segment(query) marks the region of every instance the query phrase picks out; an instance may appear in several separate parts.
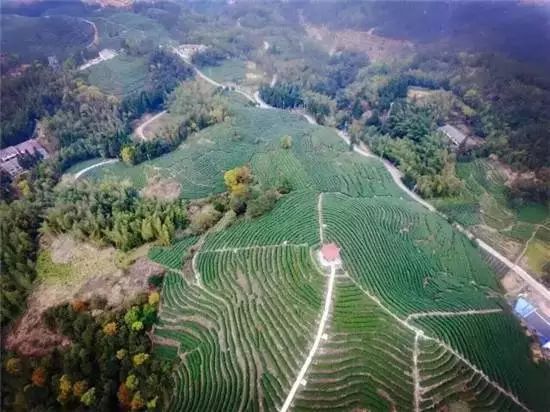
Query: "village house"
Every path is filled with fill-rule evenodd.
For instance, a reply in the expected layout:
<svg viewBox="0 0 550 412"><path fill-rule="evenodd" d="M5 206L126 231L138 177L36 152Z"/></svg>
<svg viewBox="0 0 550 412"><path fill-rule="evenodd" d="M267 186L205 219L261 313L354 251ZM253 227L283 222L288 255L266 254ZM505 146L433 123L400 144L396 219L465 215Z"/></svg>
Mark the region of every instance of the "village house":
<svg viewBox="0 0 550 412"><path fill-rule="evenodd" d="M437 129L444 134L450 141L454 146L459 147L467 141L468 137L461 131L455 127L449 124L445 125Z"/></svg>
<svg viewBox="0 0 550 412"><path fill-rule="evenodd" d="M524 322L528 329L536 335L542 348L550 350L550 320L546 319L542 314L540 314L536 307L524 297L517 298L514 308L514 313Z"/></svg>
<svg viewBox="0 0 550 412"><path fill-rule="evenodd" d="M25 154L29 155L38 152L43 158L47 158L48 154L44 147L35 139L30 139L13 146L10 146L0 150L0 168L14 177L21 173L24 170L19 163L19 158Z"/></svg>

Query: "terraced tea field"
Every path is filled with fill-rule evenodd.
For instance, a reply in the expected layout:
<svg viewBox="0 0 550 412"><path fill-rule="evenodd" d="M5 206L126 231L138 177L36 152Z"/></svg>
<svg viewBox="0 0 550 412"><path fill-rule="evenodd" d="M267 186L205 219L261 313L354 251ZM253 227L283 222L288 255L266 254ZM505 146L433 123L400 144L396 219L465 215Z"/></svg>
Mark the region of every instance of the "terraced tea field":
<svg viewBox="0 0 550 412"><path fill-rule="evenodd" d="M117 164L109 165L91 172L86 177L93 179L127 179L140 188L145 185L148 176L155 174L178 181L182 188L182 196L189 199L205 197L213 193L224 192L223 173L232 168L250 163L254 174L263 184L276 186L287 178L296 190L309 189L320 191L339 191L352 196L403 196L384 169L377 161L356 156L346 150L346 146L331 129L311 126L298 115L277 110L266 110L234 104L232 119L203 130L190 138L174 152L136 166ZM280 142L284 135L292 135L293 143L290 149L281 149Z"/></svg>
<svg viewBox="0 0 550 412"><path fill-rule="evenodd" d="M271 213L257 220L244 220L221 232L210 234L189 263L177 269L165 263L166 256L185 254L179 242L164 251L164 259L153 258L171 270L163 285L161 319L155 331L156 352L167 358L177 360L172 410L249 410L346 411L358 409L436 411L460 400L475 410L546 410L550 398L542 389L550 377L550 368L532 362L527 337L500 297L492 272L472 244L436 215L395 197L352 197L337 193L322 193L304 189L285 196ZM318 245L332 241L341 246L342 268L322 269L315 256Z"/></svg>
<svg viewBox="0 0 550 412"><path fill-rule="evenodd" d="M171 247L154 249L149 257L168 269L162 292L160 318L154 333L155 351L162 358L176 360L173 395L169 410L296 411L402 410L437 411L459 402L479 411L550 410L550 392L541 389L550 379L550 367L532 361L528 339L503 299L493 271L471 241L451 227L447 221L413 201L396 186L380 161L352 154L331 129L309 125L299 117L280 111L235 106L231 120L199 132L173 153L132 168L117 163L91 172L96 179L127 178L142 186L148 173L157 173L181 182L185 198L196 198L223 191L223 171L247 163L262 184L272 185L289 178L295 190L283 197L271 212L257 219L240 219L228 228L196 238L182 238ZM332 241L341 248L342 265L323 267L317 256L318 247ZM281 149L281 136L292 135L291 149Z"/></svg>
<svg viewBox="0 0 550 412"><path fill-rule="evenodd" d="M123 97L131 94L138 93L144 89L147 80L148 70L146 58L123 55L119 55L109 60L104 61L91 67L83 72L90 84L96 86L105 93L119 97Z"/></svg>

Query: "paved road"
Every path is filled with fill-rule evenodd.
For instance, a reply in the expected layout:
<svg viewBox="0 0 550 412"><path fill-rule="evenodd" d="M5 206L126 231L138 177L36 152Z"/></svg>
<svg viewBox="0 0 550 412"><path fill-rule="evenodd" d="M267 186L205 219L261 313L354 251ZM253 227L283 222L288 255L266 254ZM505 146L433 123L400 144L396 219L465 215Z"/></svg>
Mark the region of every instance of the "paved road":
<svg viewBox="0 0 550 412"><path fill-rule="evenodd" d="M119 159L110 159L92 165L85 168L74 175L74 180L76 180L83 175L89 171L95 168L100 167L107 164L115 163L119 161Z"/></svg>
<svg viewBox="0 0 550 412"><path fill-rule="evenodd" d="M166 114L168 112L165 110L163 111L158 113L153 116L136 128L135 133L139 139L143 140L147 140L143 132L144 128L149 124L159 118Z"/></svg>

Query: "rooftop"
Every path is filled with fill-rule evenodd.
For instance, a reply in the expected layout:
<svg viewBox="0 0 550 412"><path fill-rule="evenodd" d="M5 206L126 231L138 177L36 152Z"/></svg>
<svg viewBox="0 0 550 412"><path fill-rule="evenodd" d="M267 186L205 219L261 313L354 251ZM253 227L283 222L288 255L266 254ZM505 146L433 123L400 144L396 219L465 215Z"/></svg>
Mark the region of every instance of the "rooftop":
<svg viewBox="0 0 550 412"><path fill-rule="evenodd" d="M454 144L458 146L464 142L466 140L467 136L462 132L452 125L447 124L437 129L439 130L445 134Z"/></svg>
<svg viewBox="0 0 550 412"><path fill-rule="evenodd" d="M340 249L336 244L332 243L329 243L322 246L321 251L322 257L328 262L333 262L339 259L339 255Z"/></svg>

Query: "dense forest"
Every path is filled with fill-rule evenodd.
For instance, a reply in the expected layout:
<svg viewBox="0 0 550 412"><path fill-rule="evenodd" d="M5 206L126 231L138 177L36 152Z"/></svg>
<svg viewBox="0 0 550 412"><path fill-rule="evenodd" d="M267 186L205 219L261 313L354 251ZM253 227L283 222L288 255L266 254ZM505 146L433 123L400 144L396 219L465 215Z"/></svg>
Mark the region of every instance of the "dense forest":
<svg viewBox="0 0 550 412"><path fill-rule="evenodd" d="M45 314L45 322L53 329L59 331L71 339L72 344L69 350L56 349L48 355L33 358L23 357L15 353L3 353L4 369L2 387L2 406L8 410L115 410L120 407L126 410L160 410L168 395L170 365L151 356L151 342L148 335L155 320L159 301L159 292L153 291L136 298L127 310L104 311L105 302L100 299L89 302L75 300L68 304L53 308ZM92 316L92 311L101 311L101 315Z"/></svg>

